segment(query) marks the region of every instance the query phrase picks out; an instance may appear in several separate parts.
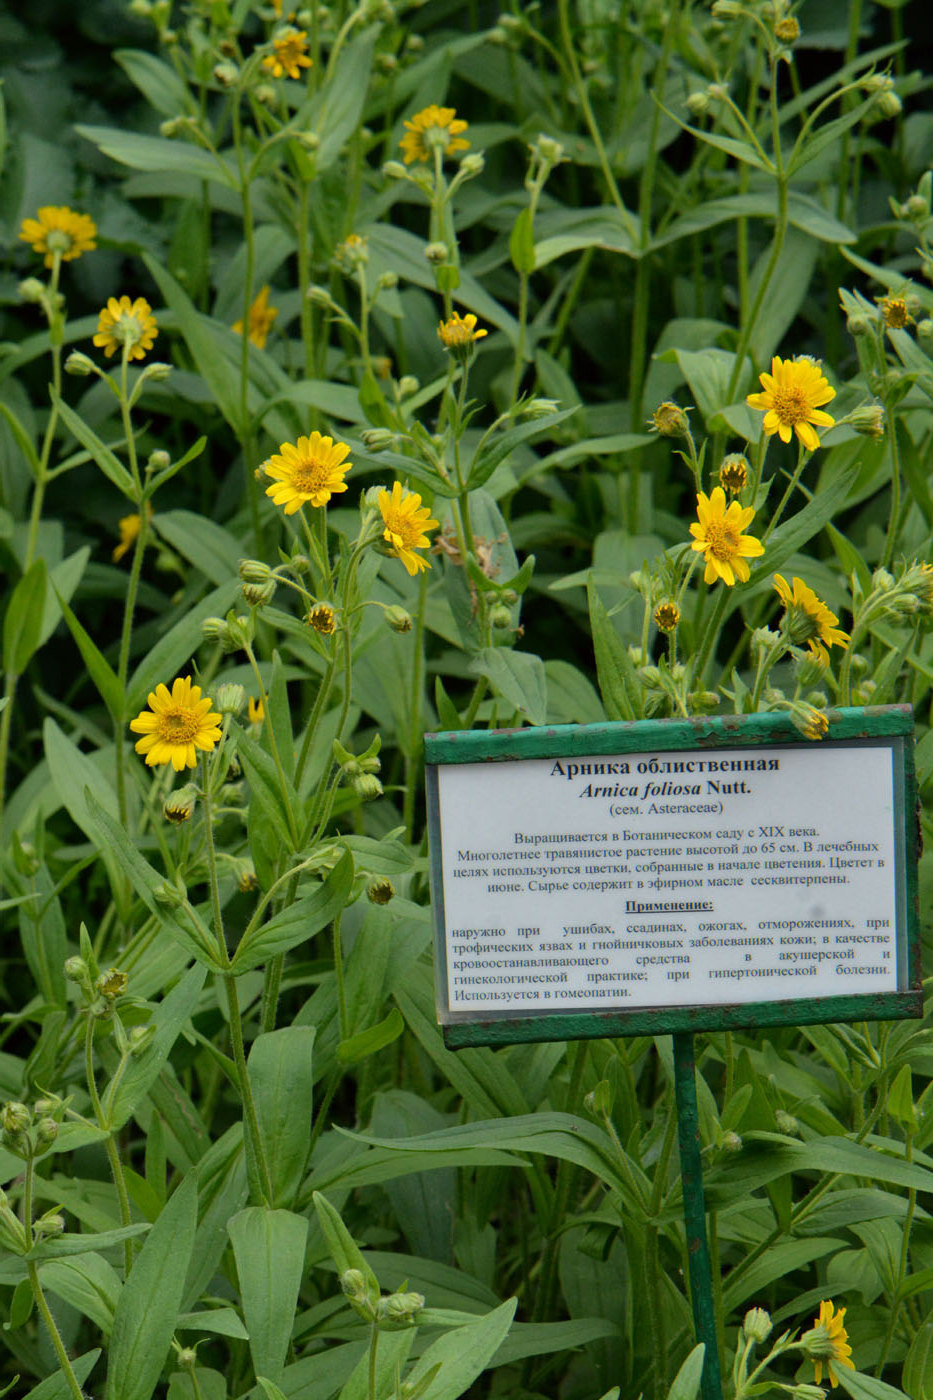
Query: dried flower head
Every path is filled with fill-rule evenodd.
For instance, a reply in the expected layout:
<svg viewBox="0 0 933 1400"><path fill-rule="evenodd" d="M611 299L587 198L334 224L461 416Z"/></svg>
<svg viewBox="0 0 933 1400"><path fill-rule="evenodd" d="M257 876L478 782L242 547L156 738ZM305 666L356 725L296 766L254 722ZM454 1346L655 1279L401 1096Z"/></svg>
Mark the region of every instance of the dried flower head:
<svg viewBox="0 0 933 1400"><path fill-rule="evenodd" d="M749 465L745 455L738 453L732 453L725 457L720 467L719 477L720 483L724 490L731 495L738 495L744 490L748 480Z"/></svg>
<svg viewBox="0 0 933 1400"><path fill-rule="evenodd" d="M665 633L672 633L679 624L681 615L680 610L676 603L672 601L662 601L655 609L653 615L655 623L659 630Z"/></svg>
<svg viewBox="0 0 933 1400"><path fill-rule="evenodd" d="M329 636L334 634L336 630L336 620L334 608L325 603L320 603L310 610L307 616L307 621L314 631L324 636Z"/></svg>
<svg viewBox="0 0 933 1400"><path fill-rule="evenodd" d="M915 322L910 312L906 298L902 296L885 296L878 299L878 303L885 325L892 329L904 329Z"/></svg>
<svg viewBox="0 0 933 1400"><path fill-rule="evenodd" d="M671 401L664 401L655 409L648 425L661 435L669 437L684 437L689 435L690 429L687 413L682 407Z"/></svg>

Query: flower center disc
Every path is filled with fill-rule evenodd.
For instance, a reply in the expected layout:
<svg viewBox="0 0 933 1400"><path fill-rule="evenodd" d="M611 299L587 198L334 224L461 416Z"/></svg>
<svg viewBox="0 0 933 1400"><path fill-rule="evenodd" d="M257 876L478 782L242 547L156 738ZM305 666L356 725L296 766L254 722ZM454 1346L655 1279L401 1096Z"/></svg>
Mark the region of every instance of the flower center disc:
<svg viewBox="0 0 933 1400"><path fill-rule="evenodd" d="M293 487L298 493L309 496L318 491L328 488L328 468L323 464L314 460L305 460L296 467L292 480Z"/></svg>
<svg viewBox="0 0 933 1400"><path fill-rule="evenodd" d="M179 709L166 712L160 716L160 736L163 741L173 744L188 743L192 742L199 731L200 725L199 717L189 711Z"/></svg>
<svg viewBox="0 0 933 1400"><path fill-rule="evenodd" d="M792 426L798 422L807 420L810 412L810 406L805 393L802 389L794 387L775 389L773 396L774 400L773 407L779 418L783 424Z"/></svg>
<svg viewBox="0 0 933 1400"><path fill-rule="evenodd" d="M705 527L706 539L706 545L717 560L730 562L737 554L739 543L738 534L734 528L724 520L710 520Z"/></svg>

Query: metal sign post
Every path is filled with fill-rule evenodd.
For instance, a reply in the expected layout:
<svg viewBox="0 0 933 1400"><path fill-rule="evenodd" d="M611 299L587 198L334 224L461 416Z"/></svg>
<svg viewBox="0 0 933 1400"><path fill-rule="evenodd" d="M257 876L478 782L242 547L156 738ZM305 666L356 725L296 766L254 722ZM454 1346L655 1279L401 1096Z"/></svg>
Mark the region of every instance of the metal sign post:
<svg viewBox="0 0 933 1400"><path fill-rule="evenodd" d="M706 1343L703 1400L719 1400L721 1388L703 1197L693 1044L695 1031L922 1016L922 991L916 902L918 839L910 706L833 710L826 739L804 742L784 714L428 734L425 740L438 1016L448 1047L671 1033L691 1292L697 1338Z"/></svg>

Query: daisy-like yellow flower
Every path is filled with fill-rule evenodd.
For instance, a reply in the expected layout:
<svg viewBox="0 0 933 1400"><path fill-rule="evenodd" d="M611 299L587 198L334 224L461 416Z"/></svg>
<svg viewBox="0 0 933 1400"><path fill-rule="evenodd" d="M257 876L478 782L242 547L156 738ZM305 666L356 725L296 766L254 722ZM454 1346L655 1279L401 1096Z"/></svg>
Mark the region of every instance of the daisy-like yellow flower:
<svg viewBox="0 0 933 1400"><path fill-rule="evenodd" d="M446 349L464 349L477 340L486 336L488 332L481 328L477 329L477 318L472 312L463 317L455 311L448 320L440 322L437 333Z"/></svg>
<svg viewBox="0 0 933 1400"><path fill-rule="evenodd" d="M668 633L674 632L679 624L681 615L680 610L676 603L672 601L663 601L654 609L653 616L656 625L661 632Z"/></svg>
<svg viewBox="0 0 933 1400"><path fill-rule="evenodd" d="M828 661L827 648L836 645L846 649L850 635L838 628L838 618L807 584L795 575L790 588L783 576L775 574L774 586L785 608L784 626L792 641L800 645L806 643L815 657L823 664Z"/></svg>
<svg viewBox="0 0 933 1400"><path fill-rule="evenodd" d="M112 557L114 563L118 563L129 551L135 543L139 535L141 526L141 519L139 513L133 513L121 518L118 523L120 539L118 544L113 548Z"/></svg>
<svg viewBox="0 0 933 1400"><path fill-rule="evenodd" d="M265 491L277 506L282 506L286 515L291 515L307 502L316 508L326 505L332 495L346 491L347 487L343 479L353 463L345 460L350 450L348 445L314 431L308 437L301 436L295 445L286 443L263 464L265 474L276 479Z"/></svg>
<svg viewBox="0 0 933 1400"><path fill-rule="evenodd" d="M429 509L421 506L421 497L416 493L404 491L400 483L395 481L391 493L384 488L379 492L378 503L384 524L383 537L390 547L390 552L400 559L411 577L429 567L429 561L415 553L416 549L427 548L430 543L425 531L437 528L439 522L431 518Z"/></svg>
<svg viewBox="0 0 933 1400"><path fill-rule="evenodd" d="M88 215L76 212L65 206L44 206L38 210L36 219L28 218L23 221L19 237L30 244L34 252L44 254L44 263L47 268L53 267L56 253L64 261L71 261L96 248L97 226Z"/></svg>
<svg viewBox="0 0 933 1400"><path fill-rule="evenodd" d="M128 360L141 360L152 347L158 334L157 325L150 304L141 296L132 301L126 294L118 298L111 297L99 315L98 331L93 338L93 344L104 349L105 354L108 358L127 345Z"/></svg>
<svg viewBox="0 0 933 1400"><path fill-rule="evenodd" d="M822 410L822 406L832 400L836 393L822 374L819 363L807 357L783 360L776 355L772 360L771 374L763 373L759 376L764 392L747 395L746 402L750 407L764 411L763 428L767 435L778 434L783 442L789 443L794 432L805 448L814 452L821 444L816 427L833 427L835 420Z"/></svg>
<svg viewBox="0 0 933 1400"><path fill-rule="evenodd" d="M264 706L262 698L256 699L250 696L247 703L247 715L248 723L252 725L259 725L264 721L265 715Z"/></svg>
<svg viewBox="0 0 933 1400"><path fill-rule="evenodd" d="M188 677L175 679L171 691L162 683L148 697L149 710L144 710L128 725L132 731L143 736L135 745L136 752L145 756L146 766L171 765L175 771L196 767L197 751L212 752L220 738L221 715L212 710L212 699L201 696L201 689Z"/></svg>
<svg viewBox="0 0 933 1400"><path fill-rule="evenodd" d="M298 79L301 75L301 70L312 67L312 61L307 52L307 32L289 27L279 32L273 39L273 52L262 59L262 66L270 70L274 77L279 78L286 74L290 79Z"/></svg>
<svg viewBox="0 0 933 1400"><path fill-rule="evenodd" d="M904 329L915 322L906 300L903 296L885 296L878 299L878 303L885 325L892 329Z"/></svg>
<svg viewBox="0 0 933 1400"><path fill-rule="evenodd" d="M832 1301L821 1301L819 1316L814 1321L813 1327L801 1337L801 1343L805 1352L814 1362L816 1385L821 1384L825 1364L831 1386L837 1386L838 1382L834 1367L841 1365L854 1370L854 1364L851 1360L851 1349L844 1323L845 1307L836 1312Z"/></svg>
<svg viewBox="0 0 933 1400"><path fill-rule="evenodd" d="M720 466L719 478L721 486L731 495L738 495L744 490L748 480L748 462L743 454L733 453L726 456Z"/></svg>
<svg viewBox="0 0 933 1400"><path fill-rule="evenodd" d="M724 490L718 485L709 496L699 492L697 499L698 521L690 525L690 533L695 537L691 547L694 551L703 553L705 561L705 583L710 584L721 578L728 586L733 586L737 579L745 583L751 575L746 559L760 557L764 552L764 546L758 539L744 534L755 513L753 507L743 507L735 500L726 508Z"/></svg>
<svg viewBox="0 0 933 1400"><path fill-rule="evenodd" d="M457 119L455 109L432 104L418 112L410 121L406 120L404 124L406 131L400 143L406 165L416 162L426 163L431 160L433 150L438 148L448 155L467 150L471 144L460 135L469 127L465 120Z"/></svg>
<svg viewBox="0 0 933 1400"><path fill-rule="evenodd" d="M248 319L248 339L259 349L265 348L268 335L279 313L277 308L269 306L270 286L264 285L251 304ZM242 334L244 325L242 317L234 323L232 328L237 334Z"/></svg>

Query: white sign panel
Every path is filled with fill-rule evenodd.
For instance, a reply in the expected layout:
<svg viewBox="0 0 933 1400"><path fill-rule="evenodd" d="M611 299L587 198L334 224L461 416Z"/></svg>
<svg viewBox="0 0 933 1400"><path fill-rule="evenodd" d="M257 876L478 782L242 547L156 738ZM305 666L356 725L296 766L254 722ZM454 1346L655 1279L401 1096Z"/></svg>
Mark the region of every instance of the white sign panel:
<svg viewBox="0 0 933 1400"><path fill-rule="evenodd" d="M907 987L906 959L898 956L894 757L890 744L840 745L819 744L438 765L436 771L443 909L439 994L441 1020L449 1023L566 1011L722 1005L899 991Z"/></svg>

